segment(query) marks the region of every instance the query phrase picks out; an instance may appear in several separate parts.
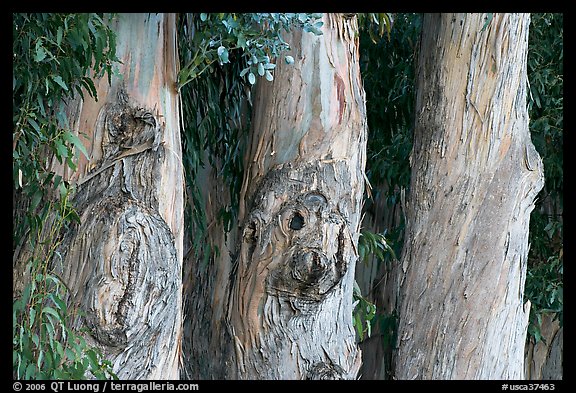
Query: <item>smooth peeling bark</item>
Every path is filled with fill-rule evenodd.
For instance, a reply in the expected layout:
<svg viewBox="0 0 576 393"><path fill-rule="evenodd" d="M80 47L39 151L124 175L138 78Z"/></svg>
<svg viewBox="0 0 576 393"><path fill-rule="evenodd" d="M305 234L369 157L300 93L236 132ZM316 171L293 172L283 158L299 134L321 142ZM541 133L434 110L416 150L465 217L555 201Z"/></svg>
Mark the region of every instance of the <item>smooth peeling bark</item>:
<svg viewBox="0 0 576 393"><path fill-rule="evenodd" d="M426 14L424 18L416 82L417 90L415 137L411 158L412 176L407 208L407 223L402 261L403 272L400 301L399 343L395 374L396 379L520 379L524 377L524 349L530 304L523 305L523 296L527 262L529 217L537 194L543 185L543 169L541 160L530 139L526 101L527 80L526 67L529 14L496 14L483 30L487 14Z"/></svg>
<svg viewBox="0 0 576 393"><path fill-rule="evenodd" d="M70 301L78 305L85 315L77 321L78 327L88 328L87 341L101 348L105 356L112 361L114 372L122 379L178 379L179 369L182 311L181 302L183 243L183 175L181 157L178 98L175 83L178 69L175 14L119 14L112 26L117 35L117 55L123 63L119 65L120 76L113 76L111 86L105 78L96 82L99 101L89 99L70 109L70 119L90 154L89 159L81 158L77 171L67 176L78 189L73 201L82 223L73 227L65 236L59 251L64 259L53 262L71 291Z"/></svg>
<svg viewBox="0 0 576 393"><path fill-rule="evenodd" d="M364 181L366 131L365 98L360 76L356 19L345 19L341 14L325 14L322 36L295 31L286 37L291 46L295 65L278 64L273 82L260 81L254 98L254 113L246 157L240 209L240 228L235 259L231 271L230 294L226 308L228 329L234 346L228 377L244 379L330 379L355 378L360 365L360 352L357 347L352 322L352 294Z"/></svg>

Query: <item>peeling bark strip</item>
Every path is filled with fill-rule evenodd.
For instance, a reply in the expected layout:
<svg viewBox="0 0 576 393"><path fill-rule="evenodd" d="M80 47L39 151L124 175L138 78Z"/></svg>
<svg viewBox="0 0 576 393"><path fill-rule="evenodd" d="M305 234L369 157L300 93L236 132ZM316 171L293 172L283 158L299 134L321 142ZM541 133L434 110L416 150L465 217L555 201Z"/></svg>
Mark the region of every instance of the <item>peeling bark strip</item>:
<svg viewBox="0 0 576 393"><path fill-rule="evenodd" d="M363 189L366 133L365 100L359 73L356 19L344 20L340 14L325 14L322 37L294 31L288 39L296 60L294 65L278 64L273 83L259 83L255 98L255 114L246 160L246 170L242 190L238 252L229 275L230 297L226 309L228 331L234 348L227 377L243 379L355 379L360 365L360 352L357 347L352 322L352 294Z"/></svg>
<svg viewBox="0 0 576 393"><path fill-rule="evenodd" d="M177 73L175 16L159 14L120 14L114 28L117 34L117 55L123 62L119 69L121 78L113 77L111 86L105 78L97 83L99 102L87 100L80 105L74 124L79 133L83 133L90 156L89 161L81 160L71 179L78 187L73 202L81 218L81 225L72 228L65 236L59 251L64 260L53 262L71 291L71 302L80 306L85 315L76 322L78 327L88 327L87 342L99 347L113 364L114 372L122 379L176 379L179 375L181 328L181 286L183 207L183 177L180 156L179 116L175 83Z"/></svg>
<svg viewBox="0 0 576 393"><path fill-rule="evenodd" d="M529 14L496 14L484 31L485 14L425 14L418 67L415 137L411 160L413 172L407 210L406 240L402 258L403 275L400 300L399 345L396 367L396 379L520 379L524 377L524 347L530 305L523 306L523 297L528 248L529 219L535 197L544 184L542 162L530 139L526 101L526 66Z"/></svg>

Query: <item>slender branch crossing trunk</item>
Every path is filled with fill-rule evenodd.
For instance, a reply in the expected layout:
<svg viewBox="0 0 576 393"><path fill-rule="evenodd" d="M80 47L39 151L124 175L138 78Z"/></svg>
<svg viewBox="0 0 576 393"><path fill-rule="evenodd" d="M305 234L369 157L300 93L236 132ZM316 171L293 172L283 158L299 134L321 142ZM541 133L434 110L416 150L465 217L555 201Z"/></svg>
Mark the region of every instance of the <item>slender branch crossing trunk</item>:
<svg viewBox="0 0 576 393"><path fill-rule="evenodd" d="M485 14L428 14L424 17L416 84L417 91L415 137L411 160L413 171L407 209L407 226L402 261L403 272L400 302L399 342L395 378L400 379L520 379L524 377L524 347L530 304L523 305L523 297L528 247L528 224L535 197L543 185L543 169L541 160L530 139L526 101L526 66L529 14L495 14L489 23Z"/></svg>

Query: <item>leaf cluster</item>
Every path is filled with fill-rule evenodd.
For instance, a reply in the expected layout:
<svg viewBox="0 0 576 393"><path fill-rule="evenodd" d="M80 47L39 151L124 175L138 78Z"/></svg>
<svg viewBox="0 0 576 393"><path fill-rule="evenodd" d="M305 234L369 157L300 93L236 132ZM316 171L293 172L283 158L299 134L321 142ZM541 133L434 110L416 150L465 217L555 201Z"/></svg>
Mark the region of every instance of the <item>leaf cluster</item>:
<svg viewBox="0 0 576 393"><path fill-rule="evenodd" d="M360 341L364 341L365 335L370 338L372 330L372 321L376 315L376 306L362 295L361 291L356 281L354 281L353 298L353 324Z"/></svg>
<svg viewBox="0 0 576 393"><path fill-rule="evenodd" d="M230 54L234 51L239 51L244 65L239 75L251 84L255 84L257 75L265 78L269 81L273 81L274 60L282 54L290 49L289 45L282 37L282 32L287 32L293 28L300 28L304 31L320 35L323 23L320 19L323 14L293 13L220 13L214 14L202 13L198 15L190 14L183 17L186 21L182 26L182 31L186 47L183 58L183 63L178 78L178 84L180 88L208 70L212 70L215 64L221 65L230 63ZM293 57L286 54L285 59L286 63L294 63Z"/></svg>
<svg viewBox="0 0 576 393"><path fill-rule="evenodd" d="M22 241L27 230L35 230L41 202L65 194L69 184L50 170L53 157L73 171L77 168L75 160L80 152L87 157L87 152L76 134L71 131L65 108L78 94L82 99L86 91L91 97L98 98L92 78L112 73L112 64L118 60L115 55L115 37L112 31L105 26L105 21L98 14L13 14L13 187L18 196L20 210L28 213L15 215L15 247ZM44 209L40 215L48 214ZM53 193L54 188L60 193Z"/></svg>
<svg viewBox="0 0 576 393"><path fill-rule="evenodd" d="M359 260L366 263L370 260L370 257L374 257L381 261L386 261L397 260L396 254L386 237L386 232L382 233L376 233L366 230L362 230L359 237L358 246ZM387 253L392 258L387 259Z"/></svg>

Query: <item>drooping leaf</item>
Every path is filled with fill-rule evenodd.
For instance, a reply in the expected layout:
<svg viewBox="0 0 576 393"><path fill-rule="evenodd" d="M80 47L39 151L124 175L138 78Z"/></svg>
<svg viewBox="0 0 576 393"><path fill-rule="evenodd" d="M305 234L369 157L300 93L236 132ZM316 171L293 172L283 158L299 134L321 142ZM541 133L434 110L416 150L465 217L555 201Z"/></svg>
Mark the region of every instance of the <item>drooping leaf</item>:
<svg viewBox="0 0 576 393"><path fill-rule="evenodd" d="M63 80L61 76L59 75L55 75L57 76L52 76L52 79L65 90L68 91L68 88L66 84Z"/></svg>
<svg viewBox="0 0 576 393"><path fill-rule="evenodd" d="M71 143L82 152L86 158L90 159L89 158L88 151L87 153L86 149L78 137L73 133L69 131L65 131L63 135L63 138L67 141Z"/></svg>

